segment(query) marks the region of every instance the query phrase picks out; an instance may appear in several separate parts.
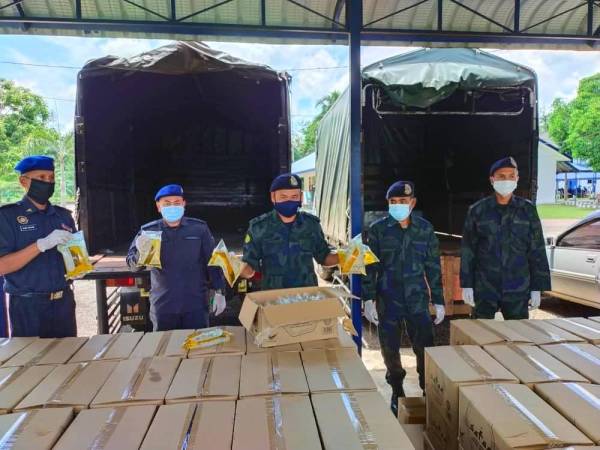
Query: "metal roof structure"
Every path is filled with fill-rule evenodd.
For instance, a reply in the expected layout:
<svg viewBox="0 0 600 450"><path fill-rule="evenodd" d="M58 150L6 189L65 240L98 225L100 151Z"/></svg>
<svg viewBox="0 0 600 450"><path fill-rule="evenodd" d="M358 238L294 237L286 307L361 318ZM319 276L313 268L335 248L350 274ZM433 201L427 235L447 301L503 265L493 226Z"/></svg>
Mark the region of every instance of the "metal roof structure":
<svg viewBox="0 0 600 450"><path fill-rule="evenodd" d="M0 0L0 34L31 34L142 38L231 40L243 42L347 44L350 31L349 4L356 0ZM363 45L384 45L388 44L462 46L468 45L518 48L531 47L593 49L600 45L600 0L362 0L360 38Z"/></svg>

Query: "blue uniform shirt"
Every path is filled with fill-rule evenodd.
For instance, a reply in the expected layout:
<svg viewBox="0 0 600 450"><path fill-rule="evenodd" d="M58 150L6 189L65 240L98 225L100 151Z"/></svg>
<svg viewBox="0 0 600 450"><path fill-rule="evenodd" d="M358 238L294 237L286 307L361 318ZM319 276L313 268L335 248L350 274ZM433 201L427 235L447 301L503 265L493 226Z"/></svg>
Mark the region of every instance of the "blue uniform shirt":
<svg viewBox="0 0 600 450"><path fill-rule="evenodd" d="M69 210L61 207L49 204L45 210L38 210L26 196L19 202L0 207L0 256L16 252L25 248L39 239L45 237L53 231L59 229L74 232L76 227ZM14 295L20 295L28 293L46 293L58 291L66 288L65 269L62 255L54 248L42 253L21 269L5 276L5 292Z"/></svg>
<svg viewBox="0 0 600 450"><path fill-rule="evenodd" d="M152 268L151 273L151 289L150 298L151 306L156 314L179 314L207 308L207 289L224 289L224 278L220 268L207 266L213 250L215 246L214 239L206 223L198 219L183 217L180 226L174 228L170 227L161 219L154 221L142 226L136 238L141 234L141 230L152 231L162 231L161 256L161 263L162 269ZM130 247L127 258L127 264L135 268L139 254L134 240Z"/></svg>

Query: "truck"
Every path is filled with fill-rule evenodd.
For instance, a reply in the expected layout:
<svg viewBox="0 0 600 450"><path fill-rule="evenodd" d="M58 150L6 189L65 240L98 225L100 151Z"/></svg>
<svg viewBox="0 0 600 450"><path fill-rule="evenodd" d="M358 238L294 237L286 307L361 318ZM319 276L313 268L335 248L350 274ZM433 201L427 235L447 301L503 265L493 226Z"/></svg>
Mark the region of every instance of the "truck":
<svg viewBox="0 0 600 450"><path fill-rule="evenodd" d="M207 221L216 241L224 239L230 250L239 251L249 220L271 209L269 190L271 180L280 173L289 172L291 161L289 98L290 77L265 66L246 62L197 42L176 42L130 58L105 57L89 61L78 73L75 126L75 152L77 195L76 217L86 239L96 269L86 279L96 280L99 333L116 332L126 323L136 329L149 329L147 317L148 271L131 271L124 262L127 249L141 225L159 217L154 201L154 194L162 185L177 183L183 186L187 203L186 215ZM241 281L228 295L234 308L240 293L253 287ZM222 320L238 320L226 311Z"/></svg>
<svg viewBox="0 0 600 450"><path fill-rule="evenodd" d="M347 89L323 118L318 129L316 143L316 171L315 208L326 235L333 245L344 245L349 239L349 216L350 202L361 202L364 208L364 230L377 219L387 214L386 189L396 180L410 180L416 184L417 211L432 223L440 240L444 294L448 315L466 313L468 307L462 303L459 282L459 254L462 229L469 206L492 192L488 174L489 168L494 161L507 156L514 157L519 167L519 182L516 194L534 201L536 196L538 128L537 81L535 72L528 68L476 49L460 48L437 49L432 47L392 57L367 66L362 71L362 198L351 200L349 195L350 159L349 94Z"/></svg>

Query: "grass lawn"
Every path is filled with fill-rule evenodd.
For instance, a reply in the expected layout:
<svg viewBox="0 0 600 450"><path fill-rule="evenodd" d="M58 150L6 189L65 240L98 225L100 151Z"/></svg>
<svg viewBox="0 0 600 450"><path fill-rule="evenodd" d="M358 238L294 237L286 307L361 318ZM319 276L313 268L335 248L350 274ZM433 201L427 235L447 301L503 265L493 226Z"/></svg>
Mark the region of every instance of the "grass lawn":
<svg viewBox="0 0 600 450"><path fill-rule="evenodd" d="M594 211L593 209L562 205L554 205L546 204L537 206L538 213L541 219L579 219L588 215Z"/></svg>

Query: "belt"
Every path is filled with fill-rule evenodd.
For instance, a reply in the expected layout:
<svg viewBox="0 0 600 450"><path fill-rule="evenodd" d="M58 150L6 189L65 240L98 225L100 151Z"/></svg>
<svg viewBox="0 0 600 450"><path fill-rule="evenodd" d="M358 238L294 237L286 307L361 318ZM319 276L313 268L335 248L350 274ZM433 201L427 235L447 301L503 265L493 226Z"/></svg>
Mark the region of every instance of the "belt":
<svg viewBox="0 0 600 450"><path fill-rule="evenodd" d="M66 290L62 290L58 291L45 293L33 293L17 294L14 296L21 297L31 298L38 297L46 297L50 299L51 300L58 300L63 298L65 291Z"/></svg>

